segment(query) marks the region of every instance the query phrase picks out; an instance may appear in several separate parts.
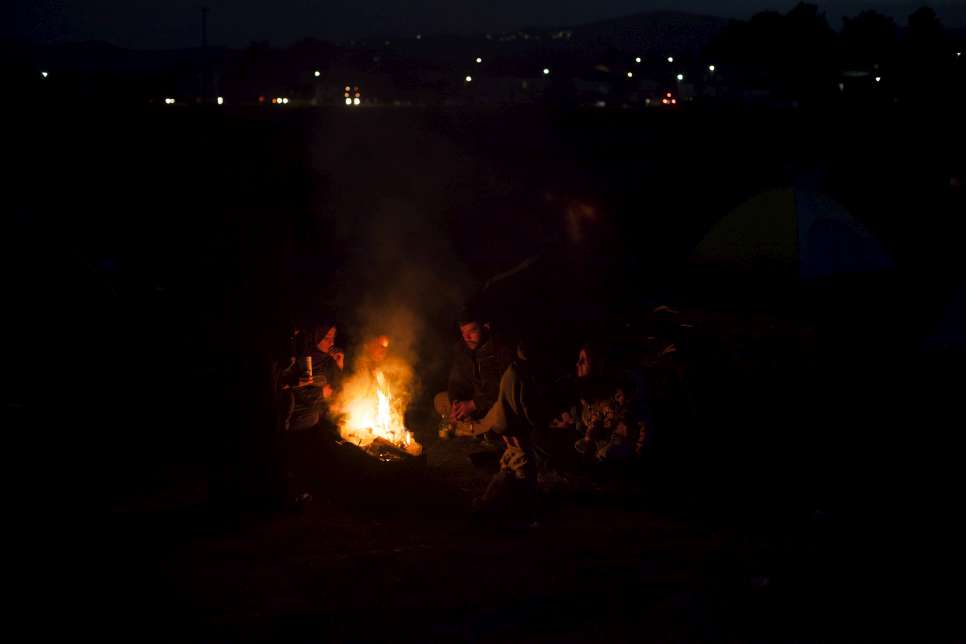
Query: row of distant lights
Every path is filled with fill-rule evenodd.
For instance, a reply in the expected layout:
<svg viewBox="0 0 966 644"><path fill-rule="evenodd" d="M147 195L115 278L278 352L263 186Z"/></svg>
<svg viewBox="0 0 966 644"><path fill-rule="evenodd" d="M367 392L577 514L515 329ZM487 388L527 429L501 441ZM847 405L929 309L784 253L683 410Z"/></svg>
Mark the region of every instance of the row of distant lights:
<svg viewBox="0 0 966 644"><path fill-rule="evenodd" d="M708 71L712 73L716 71L716 66L712 64L708 66ZM320 70L314 70L314 76L318 79L321 75ZM42 78L48 78L49 74L47 71L41 71ZM667 56L667 62L671 63L675 62L673 56ZM480 56L475 59L476 64L482 64L483 60ZM550 75L549 67L542 70L544 75ZM635 57L635 63L640 64L642 61L642 57ZM684 79L683 74L678 74L677 78L679 81ZM223 104L223 98L218 96L218 104ZM633 77L633 72L627 72L628 79ZM472 77L468 75L466 78L467 82L472 82ZM961 52L955 52L957 58L961 57ZM882 78L877 76L875 82L880 82ZM281 102L287 103L287 98ZM170 99L173 103L174 99Z"/></svg>
<svg viewBox="0 0 966 644"><path fill-rule="evenodd" d="M176 103L176 99L171 97L166 97L164 100L165 104L172 105ZM224 99L222 96L218 96L216 100L218 105L224 105ZM273 99L273 103L276 101ZM287 103L287 98L286 101Z"/></svg>
<svg viewBox="0 0 966 644"><path fill-rule="evenodd" d="M349 86L345 86L345 101L346 105L360 105L361 101L357 90L356 97L352 98L349 94L350 90ZM277 97L272 99L272 104L288 104L290 100L286 97ZM164 98L165 104L172 105L176 102L174 98ZM712 64L708 66L708 71L712 73L716 71L716 66ZM220 95L217 99L217 105L224 105L224 99ZM550 73L550 68L543 68L542 73L547 77ZM466 75L465 82L470 83L474 80L471 75ZM675 76L678 81L683 81L685 77L680 73ZM480 56L474 59L477 64L482 64L483 60ZM46 79L50 74L46 71L41 71L42 77ZM675 62L673 56L667 56L667 62L671 63ZM321 76L320 70L315 70L313 75L317 78ZM882 76L875 76L874 80L878 83L882 81ZM635 63L640 64L642 61L642 57L635 57ZM627 78L633 78L633 72L628 71ZM955 52L957 58L961 57L961 52Z"/></svg>
<svg viewBox="0 0 966 644"><path fill-rule="evenodd" d="M470 75L465 75L465 83L471 83L474 78ZM708 66L708 71L714 73L716 70L716 66L712 64ZM543 68L542 72L544 76L550 75L550 68ZM675 76L678 81L682 81L686 78L680 73ZM634 77L633 71L628 71L626 75L629 79ZM635 57L635 63L639 64L643 62L641 57ZM673 56L668 56L667 62L673 64L674 60ZM474 61L478 64L483 63L482 58L478 57ZM316 76L319 76L318 72L316 72Z"/></svg>

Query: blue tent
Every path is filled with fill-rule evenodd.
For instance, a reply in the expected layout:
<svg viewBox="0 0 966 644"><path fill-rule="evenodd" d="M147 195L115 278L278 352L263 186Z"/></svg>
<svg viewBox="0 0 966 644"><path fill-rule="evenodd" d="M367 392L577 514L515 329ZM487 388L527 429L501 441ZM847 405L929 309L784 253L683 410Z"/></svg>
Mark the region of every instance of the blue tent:
<svg viewBox="0 0 966 644"><path fill-rule="evenodd" d="M952 351L959 352L966 351L966 284L962 284L959 288L945 309L942 317L931 333L924 341L923 348L929 351Z"/></svg>

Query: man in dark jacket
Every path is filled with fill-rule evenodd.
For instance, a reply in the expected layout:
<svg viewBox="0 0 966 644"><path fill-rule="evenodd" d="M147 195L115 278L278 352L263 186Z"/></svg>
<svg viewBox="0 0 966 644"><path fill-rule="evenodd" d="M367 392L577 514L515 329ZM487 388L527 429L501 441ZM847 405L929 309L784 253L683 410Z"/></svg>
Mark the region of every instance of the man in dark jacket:
<svg viewBox="0 0 966 644"><path fill-rule="evenodd" d="M446 392L442 392L435 397L435 408L445 423L471 423L484 417L497 400L501 378L513 359L513 351L493 334L489 324L484 322L478 314L470 312L458 319L462 340L457 346Z"/></svg>

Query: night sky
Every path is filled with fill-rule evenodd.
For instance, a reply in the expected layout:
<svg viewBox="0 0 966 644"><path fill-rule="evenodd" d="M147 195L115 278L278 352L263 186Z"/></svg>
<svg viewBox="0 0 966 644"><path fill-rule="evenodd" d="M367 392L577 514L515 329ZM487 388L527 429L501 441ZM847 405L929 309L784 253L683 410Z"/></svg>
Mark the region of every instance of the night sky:
<svg viewBox="0 0 966 644"><path fill-rule="evenodd" d="M254 40L267 40L280 47L307 36L339 41L371 35L430 33L466 33L509 30L523 26L549 27L570 25L663 8L732 17L744 17L763 9L786 10L795 4L794 0L600 0L464 0L328 0L138 0L14 0L13 19L0 27L2 37L42 42L100 40L126 47L145 49L191 47L199 42L199 7L211 6L210 42L215 45L243 46ZM894 0L886 4L853 0L835 1L818 2L827 11L833 27L839 27L842 15L852 15L863 8L873 7L900 18L923 2L916 0ZM963 26L966 0L932 4L949 26Z"/></svg>

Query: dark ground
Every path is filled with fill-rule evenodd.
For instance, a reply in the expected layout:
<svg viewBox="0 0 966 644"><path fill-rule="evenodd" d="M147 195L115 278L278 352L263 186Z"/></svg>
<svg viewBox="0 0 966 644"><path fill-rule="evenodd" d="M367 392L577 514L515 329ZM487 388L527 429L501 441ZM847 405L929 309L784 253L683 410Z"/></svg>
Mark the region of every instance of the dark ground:
<svg viewBox="0 0 966 644"><path fill-rule="evenodd" d="M588 113L324 110L199 112L187 109L128 112L42 105L17 121L4 258L10 316L6 405L16 494L26 509L23 596L40 608L37 625L128 639L221 640L383 640L863 639L895 634L955 639L963 634L954 609L962 600L959 516L959 357L926 357L916 350L962 274L962 195L950 191L949 176L962 172L963 126L951 113L890 110L874 113ZM438 442L423 412L441 380L453 309L469 284L512 266L537 249L550 258L555 277L535 304L552 314L545 328L563 371L569 367L577 337L595 330L641 338L653 332L645 312L668 299L706 319L686 341L687 372L698 410L659 477L589 494L550 494L537 526L500 530L475 523L467 507L487 478L465 460L470 445ZM427 448L426 468L387 468L320 446L313 502L298 514L224 513L206 503L215 465L224 455L219 366L271 312L291 311L306 299L338 305L350 347L361 309L383 299L411 304L422 320L414 346L424 387L410 424ZM887 284L861 284L836 294L805 292L793 285L730 284L728 290L698 289L682 280L681 260L711 222L757 191L817 167L830 189L885 242L900 268ZM560 218L568 200L593 203L605 217L587 242L569 246ZM792 338L815 337L794 351L749 328L756 317L791 320Z"/></svg>

